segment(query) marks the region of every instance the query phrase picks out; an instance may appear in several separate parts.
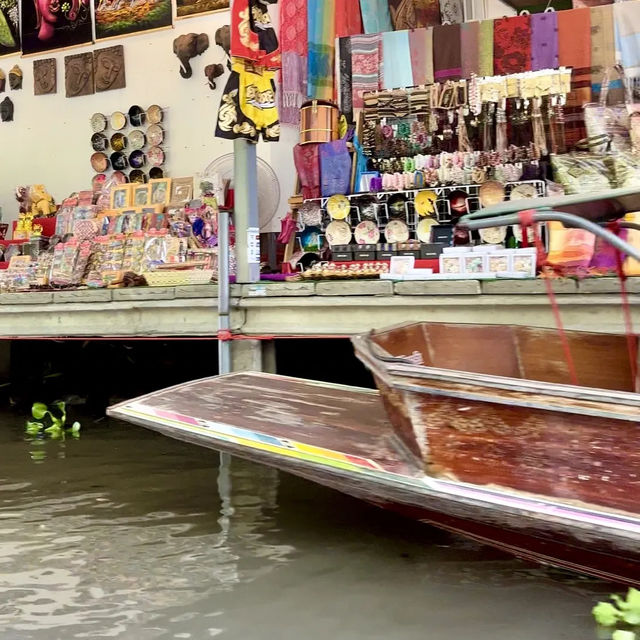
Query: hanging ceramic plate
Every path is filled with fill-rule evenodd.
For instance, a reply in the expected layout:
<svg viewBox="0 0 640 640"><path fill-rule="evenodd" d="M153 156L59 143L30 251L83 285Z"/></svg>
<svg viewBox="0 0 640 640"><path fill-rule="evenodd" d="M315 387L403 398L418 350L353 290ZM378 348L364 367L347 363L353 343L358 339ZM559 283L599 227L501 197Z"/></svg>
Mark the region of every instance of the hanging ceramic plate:
<svg viewBox="0 0 640 640"><path fill-rule="evenodd" d="M151 146L156 146L162 143L164 139L164 131L161 126L156 124L148 127L146 136L148 141Z"/></svg>
<svg viewBox="0 0 640 640"><path fill-rule="evenodd" d="M99 133L104 131L107 127L108 123L106 116L101 113L96 113L92 115L90 122L92 129L95 133Z"/></svg>
<svg viewBox="0 0 640 640"><path fill-rule="evenodd" d="M327 202L327 211L333 220L344 220L349 215L351 206L348 198L343 195L332 195Z"/></svg>
<svg viewBox="0 0 640 640"><path fill-rule="evenodd" d="M162 169L159 167L152 167L149 172L149 178L152 179L160 179L164 177L164 173Z"/></svg>
<svg viewBox="0 0 640 640"><path fill-rule="evenodd" d="M129 183L147 183L147 177L145 173L139 169L133 169L129 174Z"/></svg>
<svg viewBox="0 0 640 640"><path fill-rule="evenodd" d="M111 136L111 148L115 151L122 151L127 148L128 144L128 139L124 134L120 133L116 133Z"/></svg>
<svg viewBox="0 0 640 640"><path fill-rule="evenodd" d="M518 243L523 243L523 236L522 227L519 225L513 225L512 230L514 237ZM527 231L527 235L529 246L534 246L535 241L535 237L533 228L529 227Z"/></svg>
<svg viewBox="0 0 640 640"><path fill-rule="evenodd" d="M387 202L388 213L390 217L400 217L404 218L406 215L406 210L405 206L407 201L405 196L401 194L396 194L391 196L390 196Z"/></svg>
<svg viewBox="0 0 640 640"><path fill-rule="evenodd" d="M302 204L298 211L298 217L299 219L305 227L311 227L320 226L322 221L322 211L319 202L316 201L312 202L306 202Z"/></svg>
<svg viewBox="0 0 640 640"><path fill-rule="evenodd" d="M380 233L376 224L370 220L366 220L361 222L356 226L354 234L357 244L377 244L380 237Z"/></svg>
<svg viewBox="0 0 640 640"><path fill-rule="evenodd" d="M151 105L147 110L146 114L147 120L150 124L159 124L163 119L163 111L161 107L157 105Z"/></svg>
<svg viewBox="0 0 640 640"><path fill-rule="evenodd" d="M128 163L127 158L125 154L121 152L116 152L111 154L110 158L112 166L116 170L122 170L128 168Z"/></svg>
<svg viewBox="0 0 640 640"><path fill-rule="evenodd" d="M514 187L511 191L510 196L510 200L514 201L515 200L529 199L538 197L538 192L535 186L530 184L521 184Z"/></svg>
<svg viewBox="0 0 640 640"><path fill-rule="evenodd" d="M422 243L427 244L431 242L431 233L432 227L438 224L435 218L427 217L420 220L418 224L416 230L416 234L418 239Z"/></svg>
<svg viewBox="0 0 640 640"><path fill-rule="evenodd" d="M160 147L154 146L149 149L147 156L147 160L152 166L157 167L163 164L165 159L165 155L163 151Z"/></svg>
<svg viewBox="0 0 640 640"><path fill-rule="evenodd" d="M109 142L106 136L101 133L94 133L91 138L91 143L93 150L97 152L104 151L108 148Z"/></svg>
<svg viewBox="0 0 640 640"><path fill-rule="evenodd" d="M437 194L433 191L427 190L425 191L420 191L416 196L414 205L417 213L421 217L433 215L436 211Z"/></svg>
<svg viewBox="0 0 640 640"><path fill-rule="evenodd" d="M493 206L503 201L505 197L505 191L504 186L501 182L494 180L483 182L479 189L479 195L480 203L483 208Z"/></svg>
<svg viewBox="0 0 640 640"><path fill-rule="evenodd" d="M131 167L135 169L139 169L146 164L146 157L144 153L140 150L135 150L130 154L129 159L129 163Z"/></svg>
<svg viewBox="0 0 640 640"><path fill-rule="evenodd" d="M480 229L479 232L480 237L483 242L489 244L501 244L505 241L507 233L507 226L502 226L498 227L494 227L485 229Z"/></svg>
<svg viewBox="0 0 640 640"><path fill-rule="evenodd" d="M322 240L319 227L310 226L310 227L305 228L300 237L301 244L305 252L319 252L322 248Z"/></svg>
<svg viewBox="0 0 640 640"><path fill-rule="evenodd" d="M109 166L109 160L105 154L101 152L97 152L92 155L90 160L93 170L97 173L101 173L107 170Z"/></svg>
<svg viewBox="0 0 640 640"><path fill-rule="evenodd" d="M122 171L118 170L112 174L111 178L115 183L119 185L121 184L125 184L129 181L127 177Z"/></svg>
<svg viewBox="0 0 640 640"><path fill-rule="evenodd" d="M95 192L100 191L102 187L106 180L106 175L103 173L99 173L94 176L92 180L92 190Z"/></svg>
<svg viewBox="0 0 640 640"><path fill-rule="evenodd" d="M409 230L406 224L400 220L390 220L387 225L385 231L385 237L388 243L406 242L409 238Z"/></svg>
<svg viewBox="0 0 640 640"><path fill-rule="evenodd" d="M334 220L327 226L326 235L327 240L330 246L341 245L345 245L350 243L352 236L351 228L347 223L342 220Z"/></svg>
<svg viewBox="0 0 640 640"><path fill-rule="evenodd" d="M456 215L463 215L468 213L468 209L467 202L468 194L465 190L458 189L451 192L448 196L449 201L452 213Z"/></svg>
<svg viewBox="0 0 640 640"><path fill-rule="evenodd" d="M133 150L137 150L141 149L145 146L146 142L146 137L142 130L137 129L129 132L129 140L130 146Z"/></svg>
<svg viewBox="0 0 640 640"><path fill-rule="evenodd" d="M139 105L134 105L130 107L128 112L129 120L132 126L138 127L143 125L146 120L146 113Z"/></svg>
<svg viewBox="0 0 640 640"><path fill-rule="evenodd" d="M127 118L125 114L121 112L117 111L112 114L110 120L111 126L115 131L119 131L125 128L127 122Z"/></svg>

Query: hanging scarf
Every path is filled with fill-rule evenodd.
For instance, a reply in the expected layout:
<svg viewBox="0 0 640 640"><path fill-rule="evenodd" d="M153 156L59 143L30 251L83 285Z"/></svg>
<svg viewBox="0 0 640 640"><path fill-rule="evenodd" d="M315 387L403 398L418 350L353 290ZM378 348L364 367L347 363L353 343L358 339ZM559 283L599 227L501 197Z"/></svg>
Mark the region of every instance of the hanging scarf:
<svg viewBox="0 0 640 640"><path fill-rule="evenodd" d="M479 22L466 22L461 25L461 56L462 78L470 78L472 74L479 74L479 59L478 55L479 45Z"/></svg>
<svg viewBox="0 0 640 640"><path fill-rule="evenodd" d="M280 39L282 54L282 71L281 75L282 87L280 94L280 117L281 123L295 125L299 124L300 118L300 107L307 97L307 0L280 0Z"/></svg>
<svg viewBox="0 0 640 640"><path fill-rule="evenodd" d="M413 0L415 10L416 22L416 27L432 27L441 23L440 10L440 0Z"/></svg>
<svg viewBox="0 0 640 640"><path fill-rule="evenodd" d="M382 76L382 88L386 89L401 88L409 87L413 85L413 78L411 60L411 56L408 31L393 31L382 34L383 55Z"/></svg>
<svg viewBox="0 0 640 640"><path fill-rule="evenodd" d="M409 40L411 55L411 61L413 80L413 85L429 84L433 83L433 28L429 27L414 30L409 32Z"/></svg>
<svg viewBox="0 0 640 640"><path fill-rule="evenodd" d="M493 70L494 26L494 20L484 20L480 22L479 31L479 44L478 49L479 65L478 74L481 76L493 76Z"/></svg>
<svg viewBox="0 0 640 640"><path fill-rule="evenodd" d="M337 52L339 57L338 67L339 79L339 108L346 118L348 122L353 122L352 75L352 50L350 37L343 37L338 40Z"/></svg>
<svg viewBox="0 0 640 640"><path fill-rule="evenodd" d="M334 64L335 42L334 32L335 26L335 3L324 0L308 0L308 67L307 88L308 96L315 99L333 100L334 94Z"/></svg>
<svg viewBox="0 0 640 640"><path fill-rule="evenodd" d="M382 32L391 31L393 28L389 11L387 0L360 0L360 5L364 31L367 34L377 34Z"/></svg>
<svg viewBox="0 0 640 640"><path fill-rule="evenodd" d="M555 11L535 14L531 15L531 69L534 71L545 69L554 69L558 67L558 41L557 14Z"/></svg>
<svg viewBox="0 0 640 640"><path fill-rule="evenodd" d="M531 27L529 15L512 17L494 20L494 74L499 75L506 75L514 73L519 73L531 70Z"/></svg>
<svg viewBox="0 0 640 640"><path fill-rule="evenodd" d="M353 108L364 108L363 93L376 91L380 88L379 73L381 62L382 39L381 34L352 36L351 40L352 56L352 74Z"/></svg>
<svg viewBox="0 0 640 640"><path fill-rule="evenodd" d="M464 13L462 0L440 0L440 14L442 23L459 24L464 21Z"/></svg>
<svg viewBox="0 0 640 640"><path fill-rule="evenodd" d="M443 81L451 79L460 79L461 71L461 36L459 23L450 25L442 25L434 27L433 36L434 68L434 76L436 81Z"/></svg>
<svg viewBox="0 0 640 640"><path fill-rule="evenodd" d="M398 31L412 29L416 28L416 18L414 0L388 0L389 9L394 30Z"/></svg>
<svg viewBox="0 0 640 640"><path fill-rule="evenodd" d="M616 63L613 6L596 6L590 9L591 21L591 77L593 98L600 93L603 77L606 70L614 67ZM619 92L622 88L622 83L618 78L610 80L609 89L611 98L614 103L620 101L621 95L613 96L612 91Z"/></svg>
<svg viewBox="0 0 640 640"><path fill-rule="evenodd" d="M640 77L640 6L633 2L617 2L613 7L613 14L615 29L615 38L617 59L623 65L627 78L635 78Z"/></svg>
<svg viewBox="0 0 640 640"><path fill-rule="evenodd" d="M363 34L363 27L359 0L340 0L340 2L336 2L335 17L335 38L341 38L347 36Z"/></svg>

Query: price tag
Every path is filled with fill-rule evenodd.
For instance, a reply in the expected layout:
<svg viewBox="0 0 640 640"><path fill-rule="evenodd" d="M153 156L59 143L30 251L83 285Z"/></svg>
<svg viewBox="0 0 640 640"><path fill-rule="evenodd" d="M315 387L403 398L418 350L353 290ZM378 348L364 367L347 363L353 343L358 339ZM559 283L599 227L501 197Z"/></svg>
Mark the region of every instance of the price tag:
<svg viewBox="0 0 640 640"><path fill-rule="evenodd" d="M260 264L260 245L259 228L255 227L247 229L247 255L249 264Z"/></svg>

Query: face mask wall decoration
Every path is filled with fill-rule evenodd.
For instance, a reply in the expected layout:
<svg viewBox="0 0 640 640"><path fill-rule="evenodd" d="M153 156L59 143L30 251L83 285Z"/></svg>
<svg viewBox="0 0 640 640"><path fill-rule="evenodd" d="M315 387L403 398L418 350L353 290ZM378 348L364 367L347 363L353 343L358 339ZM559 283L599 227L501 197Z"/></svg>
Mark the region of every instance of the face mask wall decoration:
<svg viewBox="0 0 640 640"><path fill-rule="evenodd" d="M44 95L55 94L57 91L57 67L55 58L35 60L33 64L34 82L34 95Z"/></svg>
<svg viewBox="0 0 640 640"><path fill-rule="evenodd" d="M9 97L6 97L0 104L0 117L3 122L12 122L14 114L14 107L13 103Z"/></svg>
<svg viewBox="0 0 640 640"><path fill-rule="evenodd" d="M5 91L6 85L6 76L3 70L0 69L0 93Z"/></svg>
<svg viewBox="0 0 640 640"><path fill-rule="evenodd" d="M23 75L22 71L18 65L14 65L9 72L9 85L12 90L18 90L22 89Z"/></svg>
<svg viewBox="0 0 640 640"><path fill-rule="evenodd" d="M94 94L93 67L93 56L91 52L79 54L65 57L65 78L66 98L89 95Z"/></svg>
<svg viewBox="0 0 640 640"><path fill-rule="evenodd" d="M192 77L192 71L190 59L202 54L209 48L209 38L207 34L200 34L191 33L184 34L175 39L173 43L173 51L180 61L181 65L180 72L181 77L186 79Z"/></svg>
<svg viewBox="0 0 640 640"><path fill-rule="evenodd" d="M95 86L96 93L111 90L126 88L124 50L123 45L120 45L94 51L93 59Z"/></svg>

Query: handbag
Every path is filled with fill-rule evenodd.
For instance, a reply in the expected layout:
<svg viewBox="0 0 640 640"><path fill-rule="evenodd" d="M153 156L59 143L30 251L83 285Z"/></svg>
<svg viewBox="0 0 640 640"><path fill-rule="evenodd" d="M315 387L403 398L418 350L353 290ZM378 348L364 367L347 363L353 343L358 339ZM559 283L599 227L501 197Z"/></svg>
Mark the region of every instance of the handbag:
<svg viewBox="0 0 640 640"><path fill-rule="evenodd" d="M632 103L632 97L628 80L625 76L623 68L619 65L606 70L603 79L599 102L585 104L583 108L587 135L589 139L597 139L606 136L610 141L610 151L615 152L628 151L631 147L629 111ZM612 105L608 104L611 71L616 71L620 76L624 89L625 102Z"/></svg>
<svg viewBox="0 0 640 640"><path fill-rule="evenodd" d="M321 189L321 193L322 197L328 197L339 194L344 195L348 194L350 189L352 162L347 146L347 141L348 135L338 140L321 144L319 153L320 157Z"/></svg>

